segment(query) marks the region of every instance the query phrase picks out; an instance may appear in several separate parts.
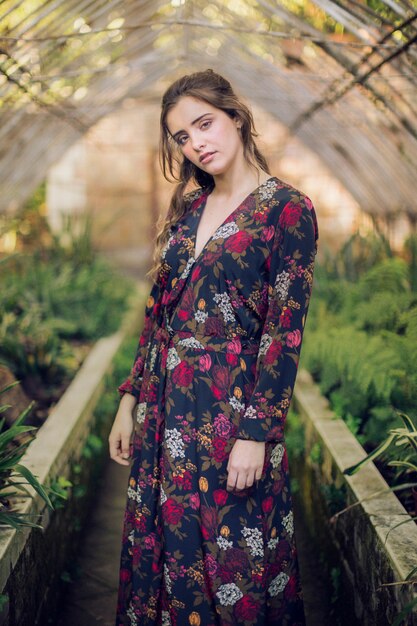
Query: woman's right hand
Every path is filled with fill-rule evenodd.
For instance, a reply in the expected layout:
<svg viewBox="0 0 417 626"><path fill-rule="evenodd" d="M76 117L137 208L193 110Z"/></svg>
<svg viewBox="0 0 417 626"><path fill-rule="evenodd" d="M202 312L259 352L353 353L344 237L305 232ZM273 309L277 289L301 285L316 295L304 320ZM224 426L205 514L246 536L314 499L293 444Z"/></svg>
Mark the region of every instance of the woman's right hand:
<svg viewBox="0 0 417 626"><path fill-rule="evenodd" d="M133 430L133 411L137 403L136 397L126 392L121 398L118 410L110 433L108 438L110 458L121 465L129 465L130 450Z"/></svg>

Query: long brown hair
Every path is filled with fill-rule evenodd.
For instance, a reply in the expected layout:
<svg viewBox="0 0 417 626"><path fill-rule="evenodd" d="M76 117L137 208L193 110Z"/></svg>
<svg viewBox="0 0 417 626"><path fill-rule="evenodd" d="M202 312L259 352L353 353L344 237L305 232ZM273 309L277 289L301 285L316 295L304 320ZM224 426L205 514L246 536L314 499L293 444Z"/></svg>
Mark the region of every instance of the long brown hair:
<svg viewBox="0 0 417 626"><path fill-rule="evenodd" d="M161 104L159 158L162 171L166 180L179 182L173 193L166 216L160 216L157 225L157 234L152 266L148 273L155 280L161 267L161 252L168 240L170 228L184 215L187 209L187 204L184 198L185 189L191 181L202 187L211 191L215 185L213 176L199 168L183 155L178 145L172 137L168 129L166 121L168 112L175 106L181 97L190 96L200 99L223 111L233 119L237 117L241 122L240 130L244 156L249 165L257 168L256 163L264 171L270 174L269 168L266 160L255 144L254 137L258 136L251 111L235 94L229 81L211 69L209 69L182 76L170 85L163 95Z"/></svg>

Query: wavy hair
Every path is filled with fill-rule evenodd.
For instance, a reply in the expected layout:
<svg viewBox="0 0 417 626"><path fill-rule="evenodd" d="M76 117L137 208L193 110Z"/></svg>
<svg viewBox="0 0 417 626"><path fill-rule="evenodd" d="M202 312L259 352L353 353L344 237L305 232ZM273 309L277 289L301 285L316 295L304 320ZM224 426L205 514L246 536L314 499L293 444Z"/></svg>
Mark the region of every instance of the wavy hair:
<svg viewBox="0 0 417 626"><path fill-rule="evenodd" d="M215 185L213 176L199 168L183 155L178 145L170 134L166 121L168 113L178 102L181 97L190 96L202 100L223 111L233 119L238 118L241 122L240 134L243 145L243 153L247 163L258 171L258 166L270 175L269 167L265 158L255 144L254 137L258 136L251 111L237 96L228 80L210 69L182 76L170 85L163 95L161 104L160 127L159 161L165 179L170 182L178 182L174 190L166 216L160 216L157 223L157 233L152 267L147 274L155 281L162 266L161 252L168 240L171 227L186 213L187 204L184 198L186 186L190 183L194 183L198 186L211 191Z"/></svg>

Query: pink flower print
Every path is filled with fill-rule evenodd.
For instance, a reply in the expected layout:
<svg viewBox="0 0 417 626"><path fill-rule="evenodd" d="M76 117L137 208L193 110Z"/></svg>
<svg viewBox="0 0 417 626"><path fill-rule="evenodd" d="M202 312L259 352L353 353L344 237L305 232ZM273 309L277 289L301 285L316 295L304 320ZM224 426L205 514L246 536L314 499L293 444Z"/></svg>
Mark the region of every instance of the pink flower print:
<svg viewBox="0 0 417 626"><path fill-rule="evenodd" d="M229 438L232 430L232 425L229 419L225 415L220 413L214 419L214 429L217 436L227 439Z"/></svg>
<svg viewBox="0 0 417 626"><path fill-rule="evenodd" d="M201 356L200 355L199 363L199 367L200 371L205 372L209 370L212 364L212 360L209 354L205 354Z"/></svg>
<svg viewBox="0 0 417 626"><path fill-rule="evenodd" d="M190 495L189 502L190 506L195 510L197 510L199 508L200 504L200 497L198 492L195 493Z"/></svg>
<svg viewBox="0 0 417 626"><path fill-rule="evenodd" d="M286 345L289 347L296 347L300 345L301 341L301 332L299 329L295 329L295 330L288 333L286 341Z"/></svg>

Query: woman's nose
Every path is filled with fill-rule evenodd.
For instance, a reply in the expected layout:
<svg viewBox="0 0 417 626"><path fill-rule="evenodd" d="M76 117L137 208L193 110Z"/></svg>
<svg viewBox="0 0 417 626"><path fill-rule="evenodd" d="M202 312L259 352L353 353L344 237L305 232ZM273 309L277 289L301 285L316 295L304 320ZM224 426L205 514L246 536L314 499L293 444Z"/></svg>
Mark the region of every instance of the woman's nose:
<svg viewBox="0 0 417 626"><path fill-rule="evenodd" d="M205 144L204 138L198 135L196 135L196 136L192 138L192 142L193 148L197 151L201 151Z"/></svg>

